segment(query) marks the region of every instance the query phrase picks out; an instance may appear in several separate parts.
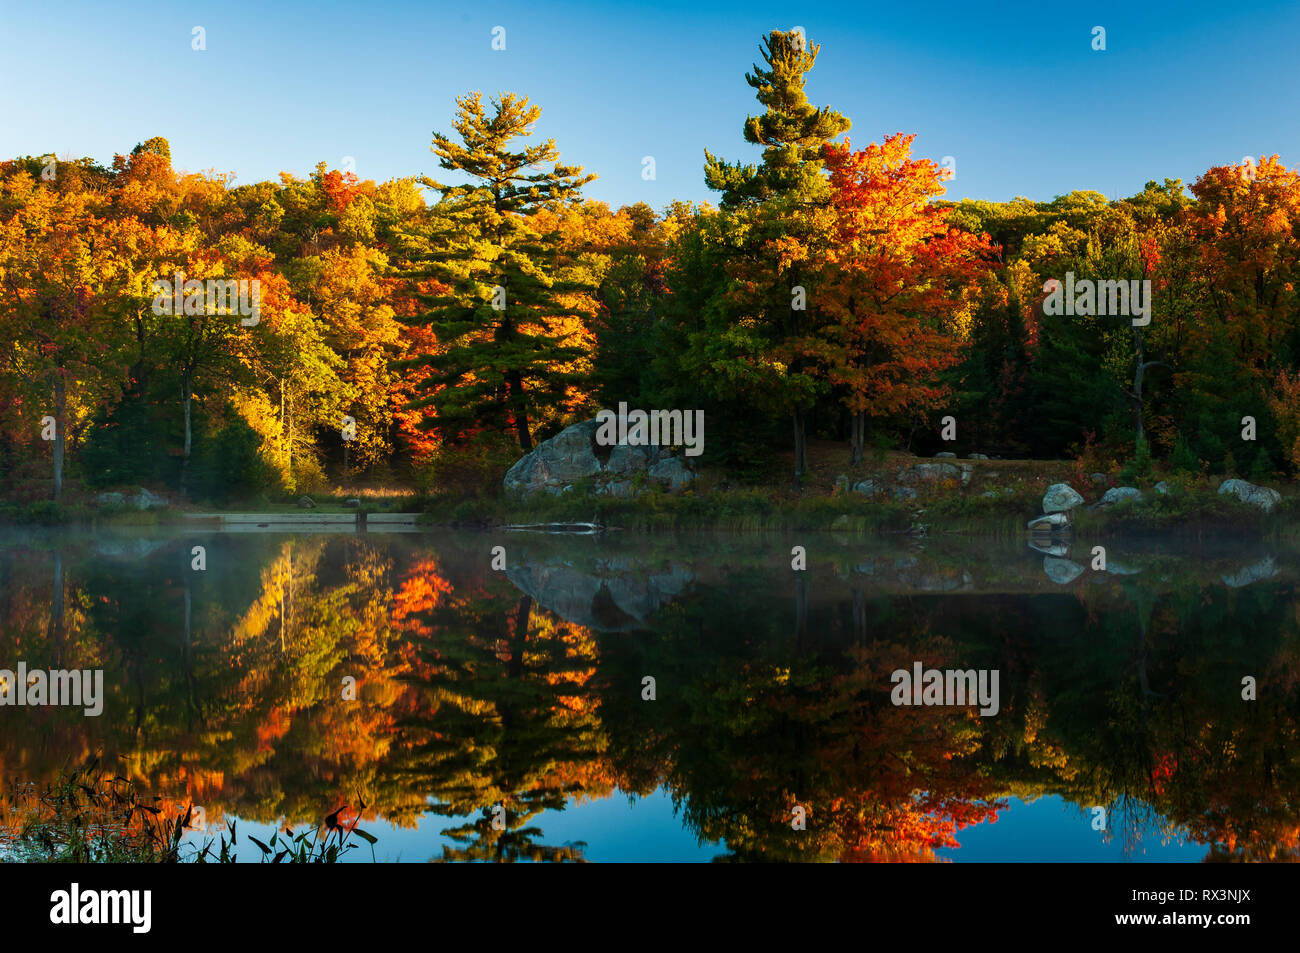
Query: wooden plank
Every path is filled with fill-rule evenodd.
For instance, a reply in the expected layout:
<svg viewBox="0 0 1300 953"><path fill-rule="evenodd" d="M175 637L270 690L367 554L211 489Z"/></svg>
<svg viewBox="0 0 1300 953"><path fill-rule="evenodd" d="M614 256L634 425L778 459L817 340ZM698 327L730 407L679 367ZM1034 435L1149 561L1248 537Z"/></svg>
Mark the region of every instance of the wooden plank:
<svg viewBox="0 0 1300 953"><path fill-rule="evenodd" d="M230 524L307 525L353 524L357 523L357 513L319 513L303 512L301 513L281 513L265 514L233 513L221 514L222 522Z"/></svg>

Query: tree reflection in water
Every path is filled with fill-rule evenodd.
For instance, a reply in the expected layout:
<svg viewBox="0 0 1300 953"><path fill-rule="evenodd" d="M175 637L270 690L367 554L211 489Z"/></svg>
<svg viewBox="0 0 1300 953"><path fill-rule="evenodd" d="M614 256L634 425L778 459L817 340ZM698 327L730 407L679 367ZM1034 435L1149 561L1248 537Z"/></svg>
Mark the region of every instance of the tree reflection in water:
<svg viewBox="0 0 1300 953"><path fill-rule="evenodd" d="M1011 799L1058 795L1077 806L1082 826L1096 806L1107 807L1107 836L1138 852L1143 832L1183 833L1213 860L1295 860L1300 847L1297 711L1300 656L1295 553L1269 553L1270 574L1245 572L1259 552L1112 554L1127 574L1089 573L1064 586L1043 575L1041 557L993 540L901 550L894 543L827 538L810 547L807 573L791 573L780 543L751 538L512 540L507 574L489 570L489 537L208 535L206 572L190 569L191 539L32 535L10 540L0 559L3 659L48 667L104 668L107 702L99 719L70 710L1 708L0 767L5 781L43 782L94 751L127 778L180 804L204 804L210 824L227 815L268 823L316 822L342 804L371 804L366 813L411 828L429 815L444 817L440 861L582 861L585 843L548 844L540 817L619 792L640 797L665 788L687 829L731 860L925 861L958 844L963 827L994 822ZM893 706L889 673L919 661L926 667L1000 670L1000 713L982 719L973 708ZM1257 701L1242 700L1244 677L1258 680ZM641 697L645 675L656 680L654 701ZM791 825L796 806L806 810L806 830Z"/></svg>

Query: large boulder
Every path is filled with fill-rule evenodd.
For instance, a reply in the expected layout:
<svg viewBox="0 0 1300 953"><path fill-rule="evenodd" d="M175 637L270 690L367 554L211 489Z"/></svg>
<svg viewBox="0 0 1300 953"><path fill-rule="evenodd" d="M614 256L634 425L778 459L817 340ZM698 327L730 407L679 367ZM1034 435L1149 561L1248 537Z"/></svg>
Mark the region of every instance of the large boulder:
<svg viewBox="0 0 1300 953"><path fill-rule="evenodd" d="M1277 491L1270 488L1252 484L1247 481L1239 479L1231 479L1223 482L1218 489L1219 494L1229 494L1235 496L1240 502L1257 507L1269 513L1281 500L1281 496Z"/></svg>
<svg viewBox="0 0 1300 953"><path fill-rule="evenodd" d="M1058 483L1049 487L1044 496L1042 508L1044 513L1049 514L1067 512L1083 503L1083 497L1066 483Z"/></svg>
<svg viewBox="0 0 1300 953"><path fill-rule="evenodd" d="M595 437L601 424L595 419L572 425L542 443L515 463L503 477L503 487L509 494L525 496L541 493L559 495L577 489L575 485L583 481L593 480L595 492L621 497L633 494L632 477L645 472L649 483L657 483L677 492L695 480L695 473L664 446L599 445Z"/></svg>
<svg viewBox="0 0 1300 953"><path fill-rule="evenodd" d="M690 485L694 479L694 474L685 467L679 457L669 456L651 466L649 472L651 479L665 485L672 491L678 491Z"/></svg>
<svg viewBox="0 0 1300 953"><path fill-rule="evenodd" d="M884 487L873 480L869 479L854 484L852 488L854 492L866 496L873 497L883 492Z"/></svg>
<svg viewBox="0 0 1300 953"><path fill-rule="evenodd" d="M631 474L648 469L658 462L664 454L663 448L656 446L634 446L619 444L611 449L608 460L604 466L606 472L619 475Z"/></svg>
<svg viewBox="0 0 1300 953"><path fill-rule="evenodd" d="M1106 491L1098 505L1109 505L1120 502L1130 500L1141 500L1143 495L1140 489L1133 487L1115 487Z"/></svg>
<svg viewBox="0 0 1300 953"><path fill-rule="evenodd" d="M598 425L594 419L570 426L552 438L543 442L513 465L507 472L503 481L504 488L510 492L533 493L548 487L556 487L599 474L602 470L601 462L596 453L595 435Z"/></svg>
<svg viewBox="0 0 1300 953"><path fill-rule="evenodd" d="M957 479L961 473L957 466L945 463L920 463L908 468L900 467L897 472L898 482L907 483L913 483L919 480L928 481L935 481L943 479Z"/></svg>

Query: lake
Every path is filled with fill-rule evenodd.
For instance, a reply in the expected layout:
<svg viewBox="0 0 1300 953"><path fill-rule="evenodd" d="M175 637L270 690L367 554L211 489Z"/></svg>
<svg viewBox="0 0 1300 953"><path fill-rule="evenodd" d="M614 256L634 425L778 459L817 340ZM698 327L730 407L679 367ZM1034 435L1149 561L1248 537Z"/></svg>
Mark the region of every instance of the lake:
<svg viewBox="0 0 1300 953"><path fill-rule="evenodd" d="M0 669L103 671L102 714L89 717L82 707L11 703L0 708L0 783L43 786L93 757L174 812L191 803L203 809L186 838L197 845L237 820L241 861L260 857L244 836L315 825L339 807L373 836L378 860L701 861L1111 861L1294 860L1300 852L1300 553L1283 542L1105 541L1104 566L1089 540L1043 552L1016 538L854 537L829 533L574 536L503 532L286 533L197 531L176 527L128 532L0 530ZM981 715L975 676L996 687L996 711ZM373 850L364 843L345 859L369 862Z"/></svg>

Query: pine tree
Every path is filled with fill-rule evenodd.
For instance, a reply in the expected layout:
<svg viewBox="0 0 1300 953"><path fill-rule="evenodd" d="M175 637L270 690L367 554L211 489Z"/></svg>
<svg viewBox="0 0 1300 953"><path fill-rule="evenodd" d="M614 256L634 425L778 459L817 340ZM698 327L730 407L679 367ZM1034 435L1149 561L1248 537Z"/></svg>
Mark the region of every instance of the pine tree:
<svg viewBox="0 0 1300 953"><path fill-rule="evenodd" d="M721 329L732 353L719 356L715 342L704 342L711 354L704 363L732 387L738 377L754 379L776 369L779 379L762 383L783 412L791 415L795 440L794 485L797 489L806 470L805 415L825 385L810 370L806 339L818 320L814 293L806 287L807 263L816 257L818 243L824 240L824 224L829 192L822 161L825 144L849 129L850 120L829 108L812 107L803 91L807 74L815 64L819 46L809 46L801 30L768 33L761 51L767 68L756 65L746 78L766 112L748 118L743 131L747 141L765 147L761 165L726 163L706 150L705 184L722 193L721 208L735 215L735 244L730 250L733 282L724 292L727 301L718 311L726 316L727 328ZM801 298L794 297L796 287L805 289Z"/></svg>
<svg viewBox="0 0 1300 953"><path fill-rule="evenodd" d="M515 139L530 136L542 109L508 92L490 101L494 115L487 115L480 93L458 98L454 126L461 143L435 132L432 151L440 157L442 168L463 173L470 182L448 186L423 177L421 183L443 194L432 210L427 249L411 276L435 281L443 293L420 296L429 311L416 320L431 327L439 344L437 351L403 363L407 366L427 365L432 370L409 409L433 405L444 438L454 440L484 428L506 431L512 426L525 453L533 448L530 422L563 404L578 376L566 366L582 355L582 349L566 343L561 321L574 313L562 296L588 290L584 285L559 279L555 263L561 247L557 233L540 231L532 216L539 210L579 202L581 187L596 178L579 167L560 165L554 141L512 149Z"/></svg>

